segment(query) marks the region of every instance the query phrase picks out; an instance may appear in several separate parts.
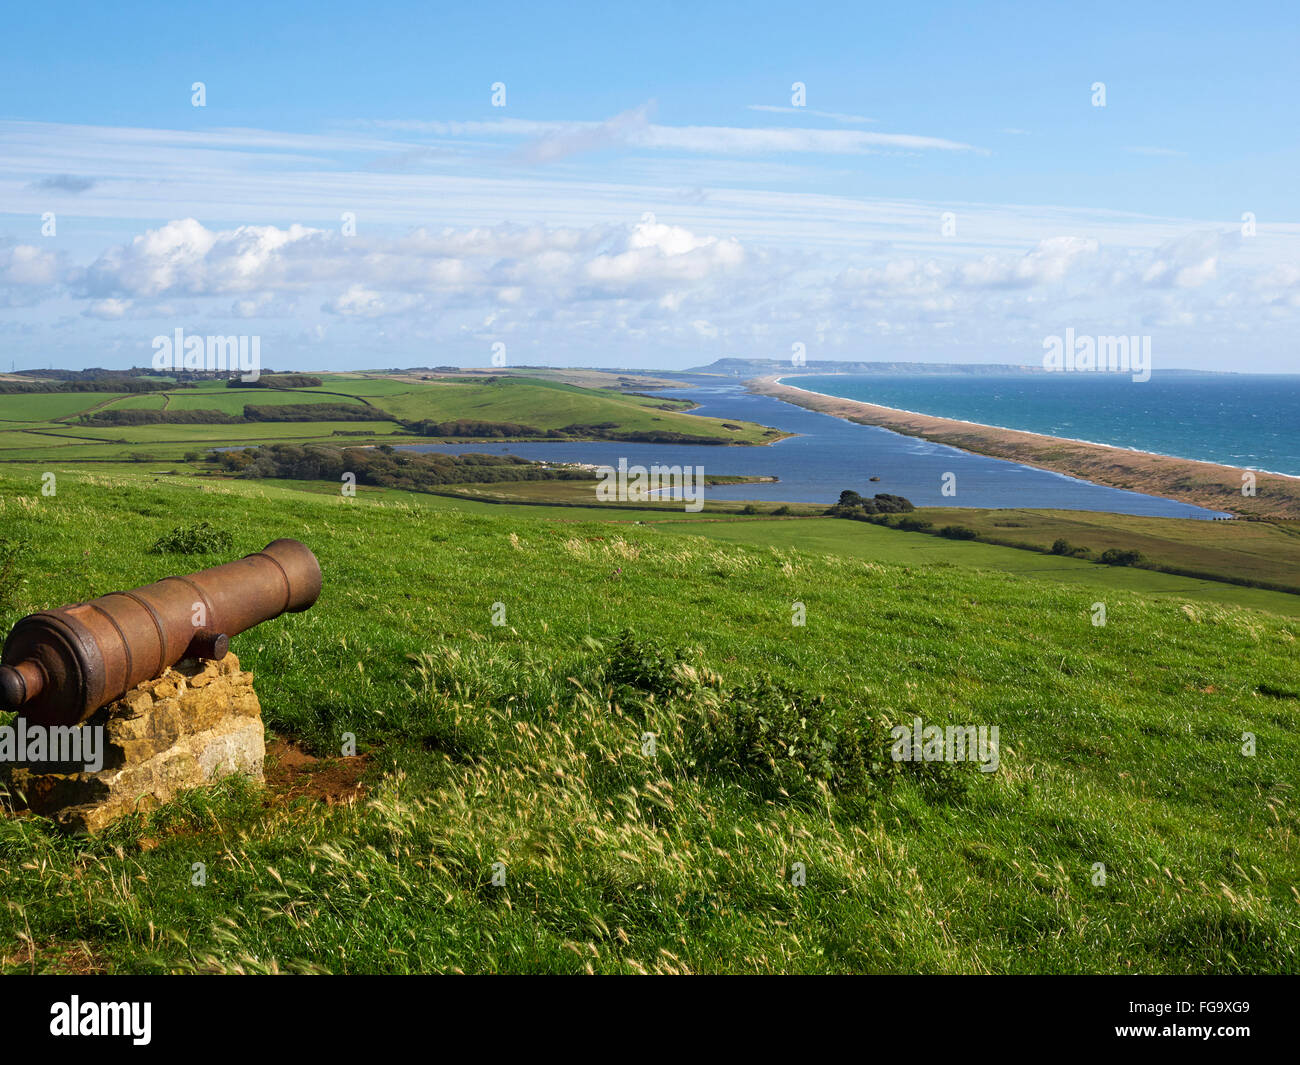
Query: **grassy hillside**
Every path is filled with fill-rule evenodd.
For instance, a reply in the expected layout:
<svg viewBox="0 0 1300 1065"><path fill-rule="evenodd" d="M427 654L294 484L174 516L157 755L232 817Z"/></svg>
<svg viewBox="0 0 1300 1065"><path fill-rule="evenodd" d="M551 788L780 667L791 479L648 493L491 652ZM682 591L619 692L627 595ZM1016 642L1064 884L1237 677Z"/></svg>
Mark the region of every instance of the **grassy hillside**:
<svg viewBox="0 0 1300 1065"><path fill-rule="evenodd" d="M860 557L969 563L1020 573L1054 574L1065 580L1208 598L1295 614L1300 608L1300 529L1293 522L1236 521L1210 522L1194 519L1153 518L1110 513L1020 509L919 508L910 517L931 522L930 537L900 531L894 540L838 521L779 526L764 520L704 534L746 542L772 543L785 546L818 544L836 553ZM595 497L597 480L516 482L448 487L462 497L492 501L590 507ZM826 512L824 505L759 503L711 498L705 501L704 512L716 516L748 511L768 516L817 516ZM682 504L660 499L602 506L633 512L629 518L652 521L675 518ZM1096 573L1096 561L1110 548L1140 552L1139 575ZM955 543L937 537L939 530L954 525L976 531L981 544ZM1061 539L1073 549L1087 548L1089 563L1081 568L1075 555L1042 557ZM1237 594L1200 587L1208 580L1264 590L1264 594ZM710 483L745 479L709 477ZM1008 554L1002 547L1015 547L1022 555ZM1174 578L1148 576L1151 570Z"/></svg>
<svg viewBox="0 0 1300 1065"><path fill-rule="evenodd" d="M1250 607L1300 618L1300 595L1181 576L1137 568L1107 566L1081 560L971 541L955 541L924 533L881 528L860 522L818 518L778 520L758 519L705 522L692 531L715 540L782 550L795 549L844 557L911 565L947 565L994 570L1026 578L1072 585L1104 594L1113 589L1186 601ZM1206 522L1188 522L1206 527Z"/></svg>
<svg viewBox="0 0 1300 1065"><path fill-rule="evenodd" d="M983 541L1047 550L1061 538L1074 548L1087 547L1095 558L1107 549L1137 550L1154 566L1191 573L1216 573L1235 580L1282 584L1300 588L1300 523L1285 521L1234 521L1209 523L1193 520L1075 511L1000 509L969 509L921 508L915 516L932 521L936 527L956 522L975 530Z"/></svg>
<svg viewBox="0 0 1300 1065"><path fill-rule="evenodd" d="M0 968L10 972L75 967L117 970L554 971L1300 972L1300 871L1294 781L1299 756L1296 621L1252 610L1110 591L1106 627L1090 623L1096 589L945 564L919 565L828 555L814 541L788 546L724 543L694 534L733 526L696 520L635 527L475 504L351 501L247 483L67 474L51 499L13 470L0 472L0 520L5 552L0 619L225 560L149 554L149 544L178 523L205 519L231 531L241 552L293 535L318 552L327 582L319 605L234 639L232 648L255 674L269 728L327 756L355 732L363 757L317 762L301 797L223 784L89 841L62 840L35 817L0 819ZM1001 730L1001 768L890 762L886 728L919 716L931 724L996 724ZM327 806L332 780L361 775L365 798ZM889 544L912 535L844 522ZM192 863L206 863L207 886L190 887ZM1257 736L1255 756L1241 754L1243 731ZM793 603L805 604L806 626L791 625ZM832 522L760 522L772 528Z"/></svg>
<svg viewBox="0 0 1300 1065"><path fill-rule="evenodd" d="M561 429L571 425L612 426L614 431L636 433L669 432L727 444L760 444L779 438L783 434L757 425L695 416L684 411L682 401L650 398L608 388L585 388L559 381L534 377L473 375L425 381L338 374L323 375L320 388L226 388L224 382L206 382L196 387L149 393L0 394L0 462L29 462L54 454L63 461L118 461L133 457L177 458L192 449L281 440L338 442L338 433L349 433L350 442L413 443L426 438L405 432L394 420L439 422L469 420L525 425L542 430ZM238 417L246 405L336 404L375 409L375 420L236 424L85 425L79 416L134 410L175 411L213 410Z"/></svg>

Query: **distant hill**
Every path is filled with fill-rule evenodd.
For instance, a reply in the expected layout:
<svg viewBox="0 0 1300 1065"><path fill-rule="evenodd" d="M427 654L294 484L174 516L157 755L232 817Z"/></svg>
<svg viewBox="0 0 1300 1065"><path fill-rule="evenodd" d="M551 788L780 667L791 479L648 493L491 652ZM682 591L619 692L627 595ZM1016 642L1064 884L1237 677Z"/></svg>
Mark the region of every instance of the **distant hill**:
<svg viewBox="0 0 1300 1065"><path fill-rule="evenodd" d="M959 373L976 375L1034 373L1045 373L1041 366L1002 364L960 364L917 362L882 362L819 360L809 360L804 366L796 367L788 360L728 357L716 360L707 366L695 367L686 372L750 376L773 373L796 374L803 372L811 373L892 374L900 373L937 374Z"/></svg>

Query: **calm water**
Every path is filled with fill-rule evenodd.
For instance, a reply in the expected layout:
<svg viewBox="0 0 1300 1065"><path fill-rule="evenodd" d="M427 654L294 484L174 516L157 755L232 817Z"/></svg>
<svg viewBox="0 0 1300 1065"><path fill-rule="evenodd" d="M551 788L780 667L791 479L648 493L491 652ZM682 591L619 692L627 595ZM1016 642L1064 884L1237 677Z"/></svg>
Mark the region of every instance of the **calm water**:
<svg viewBox="0 0 1300 1065"><path fill-rule="evenodd" d="M512 453L525 458L617 466L621 457L631 465L696 465L713 474L778 476L779 483L710 487L705 498L830 503L847 487L865 494L886 492L905 496L920 506L1009 507L1059 508L1108 511L1142 515L1208 518L1217 512L1172 501L1106 487L896 434L877 427L859 425L763 396L747 394L738 383L685 375L664 375L677 377L691 386L663 394L699 402L699 414L736 420L750 420L800 435L766 447L735 447L596 442L424 445L409 445L415 451ZM949 472L956 474L957 496L941 496L942 477Z"/></svg>
<svg viewBox="0 0 1300 1065"><path fill-rule="evenodd" d="M783 378L785 383L826 394L933 415L1171 455L1300 476L1300 375L1162 374L1156 370L1149 381L1138 383L1121 374L1052 374L987 377L964 375L844 375Z"/></svg>

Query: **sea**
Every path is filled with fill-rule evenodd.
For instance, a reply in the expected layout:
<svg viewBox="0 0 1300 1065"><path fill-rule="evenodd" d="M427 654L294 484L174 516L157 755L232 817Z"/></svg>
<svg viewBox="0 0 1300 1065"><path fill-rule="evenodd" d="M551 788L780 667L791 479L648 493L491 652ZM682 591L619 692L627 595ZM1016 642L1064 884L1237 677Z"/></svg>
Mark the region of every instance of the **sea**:
<svg viewBox="0 0 1300 1065"><path fill-rule="evenodd" d="M1107 373L1049 373L1002 376L907 374L782 377L783 383L821 393L931 415L1203 461L1300 476L1300 375L1277 375L1154 371L1149 381L1134 381L1130 376Z"/></svg>
<svg viewBox="0 0 1300 1065"><path fill-rule="evenodd" d="M795 435L769 446L711 446L603 441L407 445L410 451L458 453L509 453L533 460L617 466L622 458L630 465L701 465L708 474L776 476L777 483L710 486L705 499L832 503L845 488L870 496L882 492L905 496L918 506L1075 509L1143 515L1209 519L1228 516L1220 512L1137 492L1116 489L1016 463L974 454L872 426L865 426L746 391L740 381L717 376L660 373L684 386L664 391L664 396L695 401L698 415L757 422ZM924 391L928 383L950 398L987 383L976 380L938 381L928 375L913 382L895 378L835 376L784 380L817 391L970 420L1007 425L964 408L933 409ZM894 385L907 391L908 403L888 401L879 389ZM1083 431L1067 433L1058 428L1034 430L1084 437ZM1076 411L1074 426L1083 426L1082 414ZM1112 443L1101 433L1090 438Z"/></svg>

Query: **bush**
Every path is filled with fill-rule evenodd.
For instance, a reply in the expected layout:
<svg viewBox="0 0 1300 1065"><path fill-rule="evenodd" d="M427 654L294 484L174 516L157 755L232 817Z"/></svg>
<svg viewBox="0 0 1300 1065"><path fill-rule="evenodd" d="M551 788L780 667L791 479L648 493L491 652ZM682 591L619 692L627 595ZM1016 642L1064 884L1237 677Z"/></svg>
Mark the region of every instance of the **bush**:
<svg viewBox="0 0 1300 1065"><path fill-rule="evenodd" d="M357 484L428 492L442 485L535 480L577 480L589 475L577 469L550 469L513 455L417 453L378 448L338 448L315 444L302 445L278 444L221 452L218 462L229 471L245 477L332 481L337 484L344 473L354 473Z"/></svg>
<svg viewBox="0 0 1300 1065"><path fill-rule="evenodd" d="M687 740L695 763L715 774L740 780L768 799L784 793L795 798L807 793L819 781L827 781L833 776L836 742L835 729L823 697L812 697L778 687L765 677L754 683L734 690L723 705L703 708L687 723Z"/></svg>
<svg viewBox="0 0 1300 1065"><path fill-rule="evenodd" d="M1143 561L1143 556L1136 550L1124 550L1116 548L1109 548L1102 553L1099 559L1102 564L1121 566L1132 566L1137 565Z"/></svg>
<svg viewBox="0 0 1300 1065"><path fill-rule="evenodd" d="M158 539L150 549L151 553L203 554L229 551L233 545L233 537L228 531L212 526L207 520L193 525L176 527L169 533Z"/></svg>
<svg viewBox="0 0 1300 1065"><path fill-rule="evenodd" d="M740 513L747 515L754 515L760 513L759 508L750 502L741 508Z"/></svg>
<svg viewBox="0 0 1300 1065"><path fill-rule="evenodd" d="M323 380L319 377L301 374L281 374L267 375L263 374L253 381L245 381L240 377L232 378L225 383L227 388L317 388L323 384Z"/></svg>
<svg viewBox="0 0 1300 1065"><path fill-rule="evenodd" d="M678 693L681 689L680 668L687 660L686 653L679 649L666 649L652 641L639 639L629 630L622 630L611 648L603 671L605 681L613 686L617 694L626 694L627 690L664 697Z"/></svg>
<svg viewBox="0 0 1300 1065"><path fill-rule="evenodd" d="M502 439L509 437L540 436L557 436L561 434L547 432L535 427L523 424L466 419L438 422L427 420L417 421L404 421L400 423L406 431L423 436Z"/></svg>
<svg viewBox="0 0 1300 1065"><path fill-rule="evenodd" d="M950 539L963 540L975 540L977 537L977 532L973 529L960 525L949 525L942 527L939 531L939 535Z"/></svg>
<svg viewBox="0 0 1300 1065"><path fill-rule="evenodd" d="M933 528L933 524L930 520L908 517L899 520L895 527L905 531L925 531Z"/></svg>
<svg viewBox="0 0 1300 1065"><path fill-rule="evenodd" d="M1051 549L1051 553L1055 555L1072 555L1074 550L1068 541L1063 538L1059 538L1053 542Z"/></svg>
<svg viewBox="0 0 1300 1065"><path fill-rule="evenodd" d="M838 501L825 512L827 515L858 520L868 520L870 515L892 513L904 513L914 510L913 504L907 498L887 493L879 493L869 500L850 490L846 490L841 493Z"/></svg>
<svg viewBox="0 0 1300 1065"><path fill-rule="evenodd" d="M792 509L787 505L782 505L774 510L772 514L776 516L784 516L792 514Z"/></svg>
<svg viewBox="0 0 1300 1065"><path fill-rule="evenodd" d="M173 410L128 409L103 410L78 416L78 423L90 426L112 427L150 425L155 424L238 424L243 419L218 410L207 409Z"/></svg>
<svg viewBox="0 0 1300 1065"><path fill-rule="evenodd" d="M869 802L904 775L933 791L932 779L956 777L953 766L916 762L896 762L888 757L887 726L850 697L842 703L773 680L767 673L733 686L682 650L640 639L625 629L613 644L600 668L603 681L614 686L613 700L664 738L666 752L677 751L670 772L696 778L730 781L766 801L811 801L828 792L853 803ZM963 780L954 780L949 789L955 795L965 788Z"/></svg>
<svg viewBox="0 0 1300 1065"><path fill-rule="evenodd" d="M359 404L331 403L307 403L297 404L246 405L243 410L243 420L253 422L361 421L377 421L394 420L393 416L375 407Z"/></svg>

